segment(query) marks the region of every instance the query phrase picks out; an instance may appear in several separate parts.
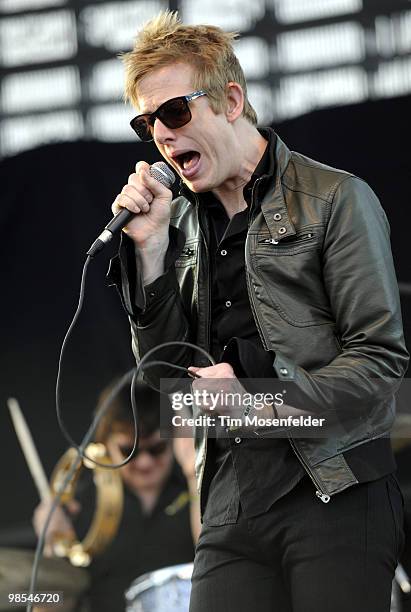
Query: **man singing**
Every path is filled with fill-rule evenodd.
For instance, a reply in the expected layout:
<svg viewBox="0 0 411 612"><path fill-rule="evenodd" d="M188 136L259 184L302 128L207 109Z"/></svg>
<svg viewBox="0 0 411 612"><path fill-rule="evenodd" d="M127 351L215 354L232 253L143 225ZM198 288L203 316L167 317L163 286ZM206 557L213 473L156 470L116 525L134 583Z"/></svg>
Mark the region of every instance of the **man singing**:
<svg viewBox="0 0 411 612"><path fill-rule="evenodd" d="M165 341L189 341L211 352L217 365L210 365L199 353L185 346L164 350L156 357L191 369L196 376L194 388L205 388L214 380L226 381L228 389L243 389L238 379L271 378L274 386L292 384L300 412L314 406L337 417L340 426L327 437L294 437L288 428L285 438L243 435L242 429L217 427L217 438L207 437L206 427L196 428L198 486L201 490L203 525L196 552L190 612L256 611L261 612L388 612L390 604L391 583L403 540L401 495L393 475L395 468L388 436L394 415L393 395L407 367L408 355L404 345L397 284L391 256L387 219L374 193L363 180L290 151L271 128L257 129L257 116L247 97L246 81L232 46L235 36L210 25L184 26L174 13L164 12L146 24L139 33L133 50L123 57L126 70L126 98L135 105L138 115L130 123L142 141L153 140L163 157L181 179L180 195L173 201L171 191L150 176L148 163L140 162L112 206L114 214L124 207L136 214L126 227L117 267L122 299L130 317L136 357ZM160 377L175 377L175 369L147 369L146 379L158 386ZM265 414L282 412L265 406Z"/></svg>

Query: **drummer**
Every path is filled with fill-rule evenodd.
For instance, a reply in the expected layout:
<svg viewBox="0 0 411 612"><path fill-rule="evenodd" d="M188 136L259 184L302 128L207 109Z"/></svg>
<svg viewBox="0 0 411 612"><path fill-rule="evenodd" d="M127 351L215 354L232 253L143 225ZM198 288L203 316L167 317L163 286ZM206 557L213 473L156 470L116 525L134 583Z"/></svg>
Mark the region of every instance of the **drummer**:
<svg viewBox="0 0 411 612"><path fill-rule="evenodd" d="M89 612L119 612L125 609L124 592L133 580L142 574L164 567L193 561L194 555L194 545L200 530L200 520L194 473L194 449L192 439L167 437L160 437L159 422L159 395L143 383L139 383L137 391L138 417L140 438L137 456L120 470L124 486L124 505L122 517L117 535L107 549L92 561L89 567L90 585L86 598ZM124 390L113 403L96 432L96 440L105 444L114 463L122 462L132 448L134 432L128 390ZM52 541L56 533L71 532L74 525L78 538L82 537L89 525L94 508L94 488L83 483L77 487L77 499L68 504L68 514L59 507L54 515L46 540L45 555L52 556ZM49 507L48 503L42 502L35 510L33 520L35 531L39 534L46 518Z"/></svg>

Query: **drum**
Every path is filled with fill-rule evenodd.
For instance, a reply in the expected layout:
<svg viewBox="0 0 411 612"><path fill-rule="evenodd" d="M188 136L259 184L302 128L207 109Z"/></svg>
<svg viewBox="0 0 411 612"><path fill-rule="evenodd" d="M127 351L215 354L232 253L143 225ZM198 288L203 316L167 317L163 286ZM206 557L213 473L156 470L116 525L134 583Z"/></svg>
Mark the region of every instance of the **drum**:
<svg viewBox="0 0 411 612"><path fill-rule="evenodd" d="M191 587L191 577L193 569L193 564L183 564L175 566L168 567L143 575L134 581L126 592L125 596L127 604L126 608L127 612L188 612Z"/></svg>
<svg viewBox="0 0 411 612"><path fill-rule="evenodd" d="M193 564L184 564L168 567L145 574L134 581L124 595L127 603L126 612L188 612L191 588L191 579ZM400 589L397 583L394 579L393 584L390 612L401 612Z"/></svg>

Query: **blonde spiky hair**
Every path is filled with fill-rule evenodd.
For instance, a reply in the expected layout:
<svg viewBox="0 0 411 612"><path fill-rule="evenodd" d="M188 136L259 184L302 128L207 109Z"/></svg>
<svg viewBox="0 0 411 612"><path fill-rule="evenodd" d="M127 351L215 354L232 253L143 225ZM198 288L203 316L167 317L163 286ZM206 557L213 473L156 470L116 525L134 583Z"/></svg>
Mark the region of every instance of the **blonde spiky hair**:
<svg viewBox="0 0 411 612"><path fill-rule="evenodd" d="M138 83L153 70L180 62L195 67L193 86L195 90L203 89L207 92L211 108L215 113L224 112L226 105L227 83L235 82L241 85L245 98L243 116L253 125L257 125L257 116L247 97L247 86L243 71L233 49L233 41L239 35L233 32L227 33L215 26L203 25L188 26L183 24L176 13L167 10L159 14L145 24L138 34L132 51L123 55L122 59L125 66L125 100L131 102L134 106L138 106Z"/></svg>

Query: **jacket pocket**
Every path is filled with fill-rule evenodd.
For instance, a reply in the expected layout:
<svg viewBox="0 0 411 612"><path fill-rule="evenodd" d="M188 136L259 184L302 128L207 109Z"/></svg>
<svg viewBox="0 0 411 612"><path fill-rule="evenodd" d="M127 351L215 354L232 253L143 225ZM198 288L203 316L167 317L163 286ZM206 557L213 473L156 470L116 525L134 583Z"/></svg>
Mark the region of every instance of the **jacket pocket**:
<svg viewBox="0 0 411 612"><path fill-rule="evenodd" d="M318 232L306 229L299 232L293 236L286 237L279 240L274 239L270 235L260 237L257 242L257 253L275 256L292 255L305 250L309 250L316 247L318 240Z"/></svg>

